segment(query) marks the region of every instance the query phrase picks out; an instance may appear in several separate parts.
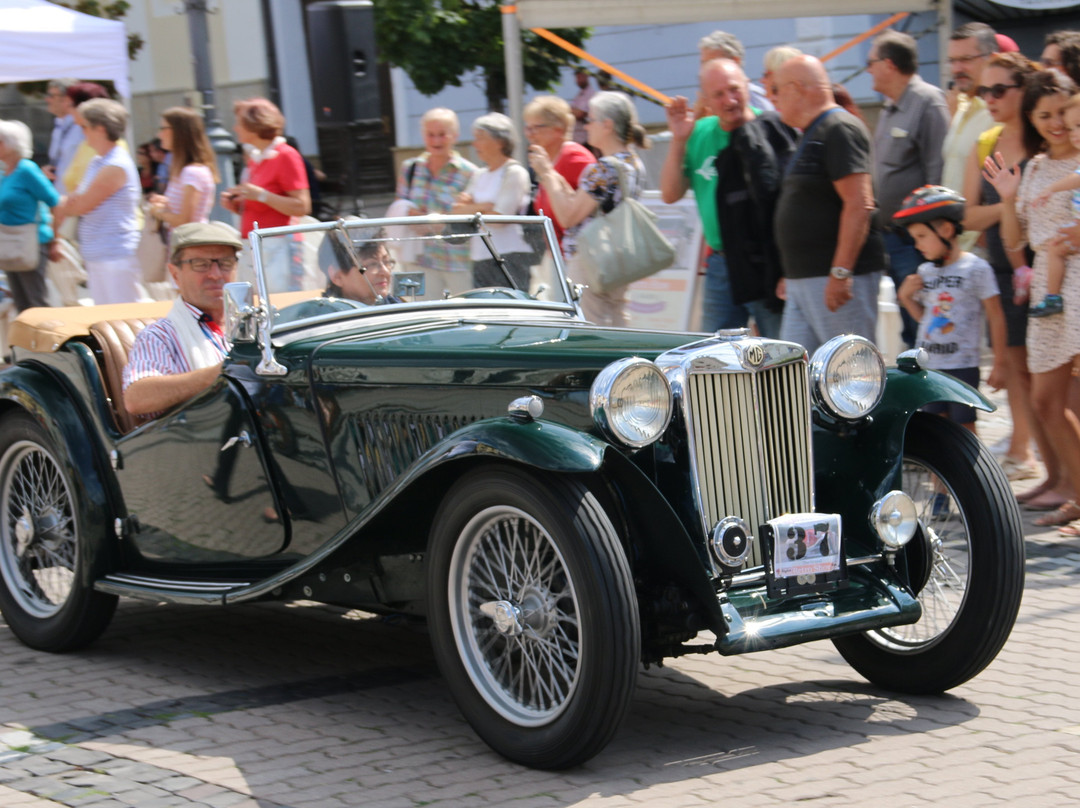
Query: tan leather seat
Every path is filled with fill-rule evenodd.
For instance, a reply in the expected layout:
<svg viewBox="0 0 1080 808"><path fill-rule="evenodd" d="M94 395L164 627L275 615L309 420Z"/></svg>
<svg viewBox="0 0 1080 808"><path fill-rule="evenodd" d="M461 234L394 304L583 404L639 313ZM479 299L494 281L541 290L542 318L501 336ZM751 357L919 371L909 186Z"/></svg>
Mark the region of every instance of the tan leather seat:
<svg viewBox="0 0 1080 808"><path fill-rule="evenodd" d="M123 370L127 363L129 353L136 337L146 326L156 321L156 317L101 321L93 324L89 328L90 335L97 341L100 352L105 388L119 432L126 433L144 421L144 418L130 414L123 405Z"/></svg>

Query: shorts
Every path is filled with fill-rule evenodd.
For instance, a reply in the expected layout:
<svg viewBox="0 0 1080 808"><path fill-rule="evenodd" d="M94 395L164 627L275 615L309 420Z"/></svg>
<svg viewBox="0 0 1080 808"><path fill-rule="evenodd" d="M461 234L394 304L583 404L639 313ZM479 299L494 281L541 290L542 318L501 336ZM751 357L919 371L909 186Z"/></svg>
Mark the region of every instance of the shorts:
<svg viewBox="0 0 1080 808"><path fill-rule="evenodd" d="M971 406L954 402L932 402L922 408L922 411L935 414L942 414L958 424L970 424L976 422L976 410ZM943 373L966 383L977 390L980 380L978 367L955 369L938 369Z"/></svg>
<svg viewBox="0 0 1080 808"><path fill-rule="evenodd" d="M1029 304L1026 300L1023 304L1017 305L1013 299L1013 274L1011 270L1007 272L995 272L1007 331L1006 347L1026 347L1027 323Z"/></svg>

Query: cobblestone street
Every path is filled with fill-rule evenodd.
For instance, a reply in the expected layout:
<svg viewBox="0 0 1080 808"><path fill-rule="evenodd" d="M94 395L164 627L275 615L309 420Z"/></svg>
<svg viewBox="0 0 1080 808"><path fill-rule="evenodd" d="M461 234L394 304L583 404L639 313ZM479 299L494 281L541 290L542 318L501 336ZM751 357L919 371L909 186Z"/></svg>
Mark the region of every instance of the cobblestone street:
<svg viewBox="0 0 1080 808"><path fill-rule="evenodd" d="M465 723L436 670L423 624L304 603L239 606L225 610L123 601L109 630L91 648L73 655L31 652L0 628L0 805L5 808L219 806L290 808L453 806L777 806L883 805L887 806L1075 805L1080 776L1080 650L1073 644L1080 607L1080 542L1034 526L1027 511L1027 587L1018 623L1002 653L984 673L943 697L895 696L862 682L827 642L739 657L693 656L642 672L628 719L607 749L583 768L559 773L532 771L507 762L488 749ZM1001 411L980 421L986 442L993 444L1008 428Z"/></svg>

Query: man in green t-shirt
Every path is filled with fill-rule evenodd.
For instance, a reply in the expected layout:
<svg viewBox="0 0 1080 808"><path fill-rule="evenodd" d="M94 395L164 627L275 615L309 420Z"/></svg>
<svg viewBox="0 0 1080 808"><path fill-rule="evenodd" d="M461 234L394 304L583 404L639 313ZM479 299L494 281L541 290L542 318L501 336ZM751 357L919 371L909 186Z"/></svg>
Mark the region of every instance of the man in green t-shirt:
<svg viewBox="0 0 1080 808"><path fill-rule="evenodd" d="M756 117L757 111L749 105L748 79L739 64L730 58L708 60L701 66L700 77L702 96L711 115L696 120L687 98L677 96L666 108L667 122L672 135L671 144L661 172L660 184L663 201L670 204L683 197L687 190L693 190L702 222L705 240L712 251L707 263L702 310L702 330L709 331L746 326L752 313L763 334L779 328L779 316L755 301L742 306L733 302L717 206L718 174L716 168L717 155L729 146L732 131Z"/></svg>

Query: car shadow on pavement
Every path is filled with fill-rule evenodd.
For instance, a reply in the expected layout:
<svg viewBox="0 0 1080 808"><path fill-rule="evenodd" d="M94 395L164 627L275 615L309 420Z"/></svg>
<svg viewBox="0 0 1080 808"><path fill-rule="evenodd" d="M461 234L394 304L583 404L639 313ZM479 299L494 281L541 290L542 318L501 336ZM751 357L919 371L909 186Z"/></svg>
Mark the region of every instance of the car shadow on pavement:
<svg viewBox="0 0 1080 808"><path fill-rule="evenodd" d="M153 753L155 765L190 774L204 757L228 761L259 806L316 806L304 789L317 778L324 794L333 790L336 777L342 794L362 789L376 802L408 795L411 800L470 804L461 789L499 786L500 801L549 794L551 805L571 805L595 795L628 794L655 784L675 783L778 761L796 761L831 749L859 746L880 735L919 733L963 724L979 715L979 708L961 698L895 696L843 674L848 669L826 642L743 657L692 657L641 672L631 712L607 748L584 766L565 772L531 772L496 755L472 731L458 711L434 664L423 622L401 618L385 618L314 604L263 604L214 609L123 601L111 629L94 646L78 654L53 657L22 648L7 634L0 650L23 657L16 665L66 660L75 686L87 690L78 709L36 709L23 693L0 682L0 699L12 705L5 722L26 726L37 737L138 758L137 749Z"/></svg>

